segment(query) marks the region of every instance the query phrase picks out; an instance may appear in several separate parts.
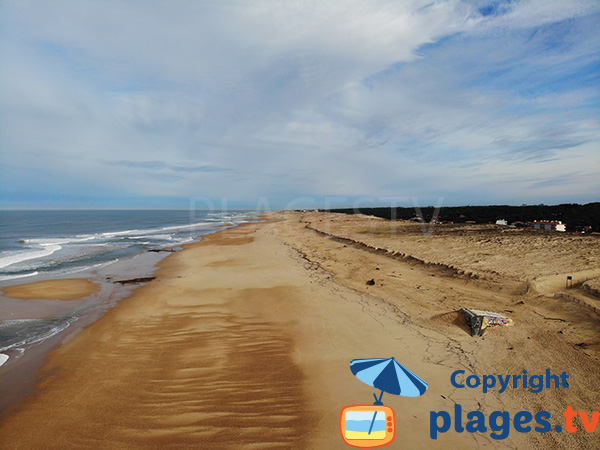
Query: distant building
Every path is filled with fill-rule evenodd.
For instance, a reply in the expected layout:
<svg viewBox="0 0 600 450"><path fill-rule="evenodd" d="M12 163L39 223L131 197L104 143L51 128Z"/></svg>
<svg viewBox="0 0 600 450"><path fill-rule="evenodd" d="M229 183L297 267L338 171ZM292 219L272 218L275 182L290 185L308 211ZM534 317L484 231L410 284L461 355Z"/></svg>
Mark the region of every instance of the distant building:
<svg viewBox="0 0 600 450"><path fill-rule="evenodd" d="M503 219L499 219L494 223L497 225L507 226L508 224L507 220Z"/></svg>
<svg viewBox="0 0 600 450"><path fill-rule="evenodd" d="M566 230L566 224L564 224L560 221L539 220L539 221L530 222L533 229L550 230L565 232Z"/></svg>

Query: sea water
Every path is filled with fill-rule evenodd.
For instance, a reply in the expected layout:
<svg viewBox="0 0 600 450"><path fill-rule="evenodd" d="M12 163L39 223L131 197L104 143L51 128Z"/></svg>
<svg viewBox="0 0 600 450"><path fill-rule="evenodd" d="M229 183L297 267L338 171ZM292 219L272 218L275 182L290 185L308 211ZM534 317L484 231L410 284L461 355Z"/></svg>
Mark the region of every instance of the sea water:
<svg viewBox="0 0 600 450"><path fill-rule="evenodd" d="M139 272L139 267L147 256L154 255L150 261L150 266L169 253L148 253L152 250L176 249L183 244L199 240L201 236L257 219L259 215L253 212L236 211L218 212L178 210L150 210L54 211L0 211L0 286L25 283L44 279L82 277L92 272L97 278L103 274L127 274L135 276L150 275L145 272ZM22 354L26 349L45 341L62 332L102 302L97 301L90 305L84 304L58 315L12 320L0 320L0 366L4 364L10 356ZM3 318L12 317L5 300L1 305L5 310L0 312ZM101 291L108 298L116 296L104 287ZM114 284L110 289L120 289Z"/></svg>
<svg viewBox="0 0 600 450"><path fill-rule="evenodd" d="M110 211L0 211L0 281L29 277L42 274L68 274L115 262L149 250L176 246L196 240L202 235L214 232L224 226L233 226L255 218L255 214L241 211L225 212L189 211L185 210L131 211L114 210Z"/></svg>

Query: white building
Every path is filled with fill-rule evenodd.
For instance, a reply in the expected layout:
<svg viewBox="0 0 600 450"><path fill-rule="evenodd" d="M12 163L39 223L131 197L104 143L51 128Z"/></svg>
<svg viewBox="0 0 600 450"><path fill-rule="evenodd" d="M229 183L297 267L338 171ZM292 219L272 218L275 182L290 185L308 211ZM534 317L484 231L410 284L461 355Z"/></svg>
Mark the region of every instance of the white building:
<svg viewBox="0 0 600 450"><path fill-rule="evenodd" d="M562 232L566 232L566 225L560 221L539 220L531 223L531 224L534 229L549 230L553 230Z"/></svg>

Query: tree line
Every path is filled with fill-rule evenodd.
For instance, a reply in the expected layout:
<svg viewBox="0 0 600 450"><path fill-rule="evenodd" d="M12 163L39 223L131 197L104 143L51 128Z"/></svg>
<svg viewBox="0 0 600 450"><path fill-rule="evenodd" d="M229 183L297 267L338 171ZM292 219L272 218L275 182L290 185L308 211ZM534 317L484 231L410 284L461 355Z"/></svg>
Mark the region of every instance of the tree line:
<svg viewBox="0 0 600 450"><path fill-rule="evenodd" d="M508 224L515 224L519 226L538 220L560 221L567 224L567 231L600 231L600 201L581 205L574 203L555 205L531 205L513 206L505 205L448 207L436 208L432 206L418 208L414 207L407 207L345 208L328 210L332 212L350 214L363 214L379 217L390 220L401 220L421 219L426 222L436 219L441 222L464 223L470 222L481 223L494 223L500 219L506 220Z"/></svg>

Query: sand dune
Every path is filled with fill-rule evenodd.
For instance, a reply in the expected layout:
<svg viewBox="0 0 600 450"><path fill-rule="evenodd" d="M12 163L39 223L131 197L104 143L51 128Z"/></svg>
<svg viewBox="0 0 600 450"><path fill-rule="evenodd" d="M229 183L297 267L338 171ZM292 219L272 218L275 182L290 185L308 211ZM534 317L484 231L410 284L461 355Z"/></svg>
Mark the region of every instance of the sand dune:
<svg viewBox="0 0 600 450"><path fill-rule="evenodd" d="M497 275L524 281L551 275L574 274L591 270L596 272L581 277L580 282L585 278L600 277L600 236L572 234L516 229L492 225L438 225L422 224L406 221L390 221L374 217L340 214L329 214L325 220L323 215L307 213L302 216L303 222L316 230L360 241L372 246L402 253L428 263L442 264L470 273L491 278Z"/></svg>

